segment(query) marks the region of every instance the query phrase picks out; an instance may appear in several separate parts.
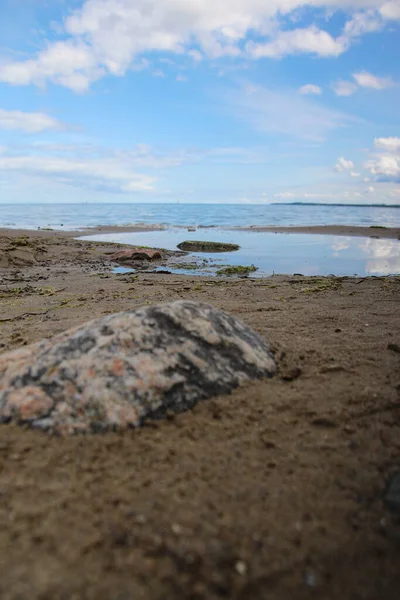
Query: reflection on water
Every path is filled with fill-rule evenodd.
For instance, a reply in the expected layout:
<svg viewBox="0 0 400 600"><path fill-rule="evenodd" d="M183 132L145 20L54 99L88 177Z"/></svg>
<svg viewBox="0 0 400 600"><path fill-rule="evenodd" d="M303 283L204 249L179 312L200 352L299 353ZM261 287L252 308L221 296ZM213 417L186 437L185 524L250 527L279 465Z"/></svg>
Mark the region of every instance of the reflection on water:
<svg viewBox="0 0 400 600"><path fill-rule="evenodd" d="M297 234L277 234L261 232L228 231L219 228L191 232L181 229L173 228L161 231L111 234L91 236L84 238L95 241L109 241L170 249L175 250L178 244L184 240L217 241L240 244L240 251L214 254L203 253L199 254L193 253L194 256L216 260L218 267L222 265L254 265L258 267L256 277L277 273L286 274L301 273L307 275L383 275L400 273L400 241L394 240L353 237Z"/></svg>
<svg viewBox="0 0 400 600"><path fill-rule="evenodd" d="M375 274L373 275L399 273L400 271L400 242L397 240L387 240L365 239L361 245L362 249L369 258L366 263L366 270L368 274Z"/></svg>

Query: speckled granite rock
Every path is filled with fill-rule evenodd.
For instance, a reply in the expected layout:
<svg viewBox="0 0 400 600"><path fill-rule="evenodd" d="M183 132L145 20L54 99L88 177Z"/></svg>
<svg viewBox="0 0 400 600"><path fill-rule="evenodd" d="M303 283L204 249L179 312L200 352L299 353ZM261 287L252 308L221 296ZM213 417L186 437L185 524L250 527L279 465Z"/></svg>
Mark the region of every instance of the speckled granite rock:
<svg viewBox="0 0 400 600"><path fill-rule="evenodd" d="M145 307L95 320L50 339L0 356L0 422L5 423L12 421L62 435L120 429L140 425L145 418L159 418L168 410L185 411L201 400L220 393L226 393L247 380L272 375L275 371L275 362L265 341L235 318L210 306L187 301L178 302Z"/></svg>

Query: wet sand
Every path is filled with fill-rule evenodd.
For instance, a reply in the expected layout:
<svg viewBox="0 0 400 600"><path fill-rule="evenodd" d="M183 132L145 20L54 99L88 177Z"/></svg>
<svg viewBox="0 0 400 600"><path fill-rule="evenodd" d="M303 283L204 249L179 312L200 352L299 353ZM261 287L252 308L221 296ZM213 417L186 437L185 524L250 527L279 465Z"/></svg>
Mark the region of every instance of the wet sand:
<svg viewBox="0 0 400 600"><path fill-rule="evenodd" d="M337 225L333 225L329 226L290 227L259 227L235 228L244 231L250 231L276 233L293 233L314 234L355 237L376 237L388 239L400 239L400 228L390 228L377 226L361 227Z"/></svg>
<svg viewBox="0 0 400 600"><path fill-rule="evenodd" d="M327 226L291 227L256 226L227 228L229 227L221 227L224 229L243 231L266 232L271 233L297 233L327 235L357 237L377 237L387 239L400 239L400 227L391 227L371 226L365 227L334 225ZM139 224L130 226L112 226L90 227L77 230L29 230L0 228L0 235L16 236L25 235L36 235L47 237L52 237L61 234L68 237L73 237L89 235L121 233L131 233L162 230L164 228L162 224L150 225L143 225ZM189 228L182 226L183 231Z"/></svg>
<svg viewBox="0 0 400 600"><path fill-rule="evenodd" d="M398 600L400 586L400 516L385 506L384 495L389 478L400 468L400 277L340 278L277 276L261 279L206 278L151 274L119 275L111 273L109 255L116 245L73 240L72 233L8 231L0 233L0 352L16 348L72 327L92 318L146 304L181 299L201 300L234 314L269 340L280 362L278 376L199 404L194 411L126 433L62 439L12 426L1 426L0 453L0 598L8 600L97 599L191 599L286 600L316 598L340 600Z"/></svg>

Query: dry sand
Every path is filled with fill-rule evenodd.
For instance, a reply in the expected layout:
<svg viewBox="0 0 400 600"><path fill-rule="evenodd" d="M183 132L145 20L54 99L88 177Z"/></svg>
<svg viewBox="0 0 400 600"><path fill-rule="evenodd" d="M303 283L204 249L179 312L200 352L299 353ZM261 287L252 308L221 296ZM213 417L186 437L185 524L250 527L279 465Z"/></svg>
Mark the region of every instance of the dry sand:
<svg viewBox="0 0 400 600"><path fill-rule="evenodd" d="M0 347L5 351L41 339L103 314L129 309L135 306L180 298L205 301L236 315L268 339L279 357L280 373L272 380L253 384L228 395L201 403L192 412L127 433L62 439L12 426L0 427L0 596L2 600L140 600L190 599L287 600L315 598L327 600L398 600L400 591L400 516L387 509L382 499L389 478L400 466L400 277L348 278L273 277L266 279L242 280L143 274L136 276L111 274L105 253L112 253L116 246L78 241L55 232L30 232L27 240L18 230L0 233Z"/></svg>

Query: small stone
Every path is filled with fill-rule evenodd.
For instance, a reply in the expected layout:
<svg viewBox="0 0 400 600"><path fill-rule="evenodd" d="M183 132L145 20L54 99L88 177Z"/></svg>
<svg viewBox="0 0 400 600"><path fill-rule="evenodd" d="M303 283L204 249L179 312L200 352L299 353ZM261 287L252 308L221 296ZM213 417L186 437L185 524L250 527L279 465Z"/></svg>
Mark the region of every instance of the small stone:
<svg viewBox="0 0 400 600"><path fill-rule="evenodd" d="M140 514L139 513L136 517L136 522L139 524L145 524L147 519L146 518L144 515Z"/></svg>
<svg viewBox="0 0 400 600"><path fill-rule="evenodd" d="M182 531L182 527L178 524L174 523L171 527L173 533L178 536L181 535Z"/></svg>
<svg viewBox="0 0 400 600"><path fill-rule="evenodd" d="M388 349L394 352L399 353L400 353L400 344L393 343L389 343L387 347L388 347Z"/></svg>
<svg viewBox="0 0 400 600"><path fill-rule="evenodd" d="M0 356L0 424L13 421L56 434L94 433L140 426L147 419L158 419L169 414L191 409L198 401L229 392L249 380L272 376L276 370L276 364L267 343L258 335L237 319L208 305L186 301L137 308L128 312L109 315L40 342Z"/></svg>
<svg viewBox="0 0 400 600"><path fill-rule="evenodd" d="M302 372L302 369L296 366L292 367L283 367L281 370L281 379L288 382L293 381L297 379L301 376Z"/></svg>
<svg viewBox="0 0 400 600"><path fill-rule="evenodd" d="M246 575L247 571L247 566L244 561L237 561L235 567L236 572L241 576L242 576Z"/></svg>
<svg viewBox="0 0 400 600"><path fill-rule="evenodd" d="M330 428L334 428L338 427L338 426L337 422L332 419L328 417L317 417L317 418L312 419L311 424L316 427Z"/></svg>
<svg viewBox="0 0 400 600"><path fill-rule="evenodd" d="M305 582L307 586L312 587L316 587L317 585L317 580L316 576L314 572L310 570L308 570L305 574Z"/></svg>

